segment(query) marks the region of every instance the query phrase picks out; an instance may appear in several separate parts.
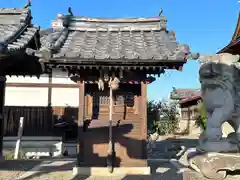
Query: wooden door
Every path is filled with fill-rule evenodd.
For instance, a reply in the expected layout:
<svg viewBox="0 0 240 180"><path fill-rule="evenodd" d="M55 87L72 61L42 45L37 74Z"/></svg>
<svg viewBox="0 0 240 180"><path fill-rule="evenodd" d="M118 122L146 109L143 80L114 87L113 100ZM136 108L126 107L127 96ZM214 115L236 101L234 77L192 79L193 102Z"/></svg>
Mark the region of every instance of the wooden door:
<svg viewBox="0 0 240 180"><path fill-rule="evenodd" d="M92 95L92 109L93 119L108 120L109 120L109 91L105 90L104 92L93 92ZM118 118L123 118L125 110L124 101L125 100L120 100L114 96L113 101L113 120L121 120Z"/></svg>
<svg viewBox="0 0 240 180"><path fill-rule="evenodd" d="M113 93L113 119L118 119L118 120L123 118L127 115L135 114L135 115L139 113L139 97L140 85L121 85L120 88ZM87 103L87 114L92 114L92 119L96 119L109 120L109 89L106 88L104 91L99 91L95 88L90 86L87 88L87 92L90 96L86 98Z"/></svg>

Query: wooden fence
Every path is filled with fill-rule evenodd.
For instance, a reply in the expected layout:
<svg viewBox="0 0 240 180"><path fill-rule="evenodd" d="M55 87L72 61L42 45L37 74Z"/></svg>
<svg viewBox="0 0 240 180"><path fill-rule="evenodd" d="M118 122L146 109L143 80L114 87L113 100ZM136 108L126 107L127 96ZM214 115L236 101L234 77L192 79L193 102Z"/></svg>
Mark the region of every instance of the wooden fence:
<svg viewBox="0 0 240 180"><path fill-rule="evenodd" d="M16 106L5 106L4 111L4 135L7 136L16 136L18 131L19 121L20 117L24 117L24 125L23 136L52 136L57 135L54 127L54 123L57 115L65 116L65 118L72 116L77 116L77 108L55 107L54 108L50 107L38 107Z"/></svg>
<svg viewBox="0 0 240 180"><path fill-rule="evenodd" d="M78 120L78 107L45 107L41 106L37 107L36 106L32 107L26 106L5 106L4 111L4 136L17 136L19 121L20 117L24 117L24 125L23 136L53 136L59 134L54 127L54 124L57 116L61 116L66 121L72 121L72 119ZM90 96L86 96L86 102L85 113L87 117L95 119L101 119L98 114L105 114L106 118L103 115L103 119L107 119L109 115L107 115L109 108L108 102L109 102L108 96L104 96L100 93L94 93L93 98ZM114 112L119 113L119 112L123 114L126 113L122 104L126 104L128 107L126 112L135 111L133 106L134 104L134 96L130 93L125 97L117 96L114 106Z"/></svg>

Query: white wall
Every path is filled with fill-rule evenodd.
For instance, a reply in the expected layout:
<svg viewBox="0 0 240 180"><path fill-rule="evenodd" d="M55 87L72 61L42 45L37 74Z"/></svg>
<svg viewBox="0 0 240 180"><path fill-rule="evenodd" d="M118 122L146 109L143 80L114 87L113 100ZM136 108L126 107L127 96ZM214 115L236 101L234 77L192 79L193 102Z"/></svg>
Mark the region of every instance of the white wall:
<svg viewBox="0 0 240 180"><path fill-rule="evenodd" d="M5 96L5 105L12 106L47 106L48 99L48 88L35 88L17 87L6 87Z"/></svg>
<svg viewBox="0 0 240 180"><path fill-rule="evenodd" d="M69 78L67 77L61 77L63 78L56 77L52 77L52 84L77 84Z"/></svg>
<svg viewBox="0 0 240 180"><path fill-rule="evenodd" d="M52 88L52 106L67 106L78 107L79 105L79 89L77 88Z"/></svg>
<svg viewBox="0 0 240 180"><path fill-rule="evenodd" d="M77 84L71 80L68 76L68 73L66 71L64 72L59 69L53 69L52 72L52 83L55 84Z"/></svg>
<svg viewBox="0 0 240 180"><path fill-rule="evenodd" d="M34 88L36 87L25 88L27 87L6 87L5 98L5 105L12 106L47 106L48 104L48 88L42 87ZM73 106L77 107L79 103L79 89L77 88L52 88L52 106ZM8 75L7 79L7 83L47 83L49 82L49 78L47 76L43 76L38 79L39 78L33 77L24 77L20 76L18 77L14 76L10 77ZM62 76L54 76L52 79L52 83L55 84L75 84L72 80L63 74Z"/></svg>

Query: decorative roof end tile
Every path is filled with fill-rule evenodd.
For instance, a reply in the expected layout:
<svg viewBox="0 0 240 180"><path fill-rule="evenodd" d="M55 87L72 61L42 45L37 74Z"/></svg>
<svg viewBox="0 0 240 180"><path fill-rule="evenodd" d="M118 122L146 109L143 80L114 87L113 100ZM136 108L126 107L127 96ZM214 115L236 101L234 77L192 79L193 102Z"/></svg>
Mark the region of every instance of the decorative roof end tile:
<svg viewBox="0 0 240 180"><path fill-rule="evenodd" d="M30 8L31 6L31 0L28 0L26 5L24 6L25 10L26 8Z"/></svg>

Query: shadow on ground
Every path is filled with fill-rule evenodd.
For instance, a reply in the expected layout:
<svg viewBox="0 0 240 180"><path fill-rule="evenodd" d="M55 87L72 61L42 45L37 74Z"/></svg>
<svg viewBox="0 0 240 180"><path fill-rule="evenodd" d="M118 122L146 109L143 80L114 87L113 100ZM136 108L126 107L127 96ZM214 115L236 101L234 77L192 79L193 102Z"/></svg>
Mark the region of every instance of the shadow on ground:
<svg viewBox="0 0 240 180"><path fill-rule="evenodd" d="M166 139L155 141L153 146L151 149L150 153L148 154L148 158L151 159L179 159L186 149L193 148L195 148L198 144L198 139L179 138L166 138Z"/></svg>
<svg viewBox="0 0 240 180"><path fill-rule="evenodd" d="M26 171L28 171L26 175L21 178L21 180L28 180L35 179L41 177L45 177L43 178L51 179L54 175L54 178L63 179L81 180L88 179L88 180L95 179L102 179L100 180L109 179L119 180L144 179L142 180L149 179L154 179L158 180L163 179L170 180L183 180L182 174L176 172L179 170L170 163L171 162L149 161L149 165L151 168L152 175L145 175L147 176L141 175L142 176L137 175L115 176L110 177L108 176L103 177L97 176L80 176L72 177L72 168L74 167L75 163L74 161L70 161L67 159L63 159L55 160L57 159L53 160L45 161L41 162L41 168L39 169L35 169L35 171L31 171L31 169L27 169ZM13 163L17 165L17 161L9 161L8 163L9 165ZM40 164L40 161L35 160L37 166L38 165ZM6 168L4 169L8 170L11 168ZM4 164L7 162L3 163Z"/></svg>
<svg viewBox="0 0 240 180"><path fill-rule="evenodd" d="M5 160L0 163L0 171L21 171L25 172L29 171L34 167L42 163L42 160Z"/></svg>
<svg viewBox="0 0 240 180"><path fill-rule="evenodd" d="M106 176L77 176L72 178L72 180L85 180L83 179L92 180L98 179L105 180L113 179L116 180L162 180L183 180L183 177L181 173L177 173L178 169L174 167L171 163L167 162L153 161L149 161L149 165L151 168L151 175L136 175L110 176L112 177Z"/></svg>
<svg viewBox="0 0 240 180"><path fill-rule="evenodd" d="M148 161L149 165L151 169L151 175L137 175L115 176L85 176L81 175L81 176L72 177L72 168L76 165L75 159L71 158L48 159L40 160L23 160L19 161L11 160L0 163L0 170L13 171L24 171L28 173L24 176L20 180L28 180L35 179L41 177L48 179L54 178L59 179L86 180L84 179L90 180L99 179L103 180L107 179L122 180L205 180L207 179L195 172L190 170L187 166L185 166L180 162L176 160L175 163L168 161L173 157L175 157L173 148L177 152L177 147L185 146L185 149L196 147L197 143L197 140L189 139L180 139L168 138L161 141L156 142L156 145L152 152L158 152L158 156ZM232 173L226 180L240 179L239 175ZM30 170L35 166L40 167L40 168L34 170Z"/></svg>

